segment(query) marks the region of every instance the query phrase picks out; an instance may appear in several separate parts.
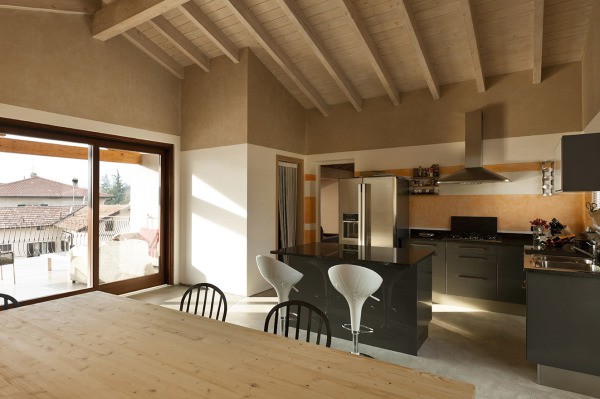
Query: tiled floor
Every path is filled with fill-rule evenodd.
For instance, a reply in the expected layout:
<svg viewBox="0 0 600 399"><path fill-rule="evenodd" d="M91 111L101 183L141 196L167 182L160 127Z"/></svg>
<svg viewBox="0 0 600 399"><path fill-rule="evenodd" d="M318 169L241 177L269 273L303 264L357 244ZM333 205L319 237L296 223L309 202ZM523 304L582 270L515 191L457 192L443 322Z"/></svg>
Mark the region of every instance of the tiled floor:
<svg viewBox="0 0 600 399"><path fill-rule="evenodd" d="M585 398L585 396L541 386L535 383L536 373L534 365L527 362L525 358L525 317L488 312L474 311L463 308L435 305L433 317L429 330L429 337L421 348L417 357L378 348L362 345L361 350L380 360L405 366L439 375L472 383L477 387L477 398L544 398ZM256 296L246 298L227 294L228 308L227 322L262 330L265 316L268 311L277 301L274 291L267 291ZM180 297L187 287L181 286L170 286L130 296L136 299L178 310ZM351 341L333 338L332 348L350 352Z"/></svg>

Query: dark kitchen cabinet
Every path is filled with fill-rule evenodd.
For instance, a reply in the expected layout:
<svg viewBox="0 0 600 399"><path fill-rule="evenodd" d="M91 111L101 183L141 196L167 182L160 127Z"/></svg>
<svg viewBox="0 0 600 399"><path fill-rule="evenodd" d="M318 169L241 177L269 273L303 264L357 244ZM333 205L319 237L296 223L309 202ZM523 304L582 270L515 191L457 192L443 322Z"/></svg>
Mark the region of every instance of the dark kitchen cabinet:
<svg viewBox="0 0 600 399"><path fill-rule="evenodd" d="M524 286L526 276L523 267L523 260L524 258L522 246L500 246L498 249L498 300L504 302L516 303L521 304L525 304L526 298L526 290Z"/></svg>
<svg viewBox="0 0 600 399"><path fill-rule="evenodd" d="M600 157L597 156L600 149L600 133L594 133L592 134L566 135L561 137L559 144L556 149L556 155L554 181L556 192L572 192L595 191L600 191Z"/></svg>
<svg viewBox="0 0 600 399"><path fill-rule="evenodd" d="M599 359L600 349L600 294L600 278L596 276L577 275L579 273L551 273L527 271L527 288L526 349L528 361L548 366L600 376L600 363Z"/></svg>
<svg viewBox="0 0 600 399"><path fill-rule="evenodd" d="M448 242L446 246L447 288L447 294L468 297L491 300L497 300L497 271L498 249L497 245L490 245L475 243Z"/></svg>
<svg viewBox="0 0 600 399"><path fill-rule="evenodd" d="M446 293L446 244L444 241L422 240L411 240L411 246L414 248L420 248L433 249L434 251L432 262L432 291L437 293L444 294Z"/></svg>

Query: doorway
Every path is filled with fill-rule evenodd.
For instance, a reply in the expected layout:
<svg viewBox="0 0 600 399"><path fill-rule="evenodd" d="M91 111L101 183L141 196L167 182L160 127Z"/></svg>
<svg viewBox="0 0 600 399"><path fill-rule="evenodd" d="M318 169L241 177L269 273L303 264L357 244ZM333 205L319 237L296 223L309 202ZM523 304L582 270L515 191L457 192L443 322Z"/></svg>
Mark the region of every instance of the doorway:
<svg viewBox="0 0 600 399"><path fill-rule="evenodd" d="M329 164L320 166L319 193L320 238L319 242L326 242L339 243L340 222L339 211L339 180L354 177L355 164L350 162L344 163Z"/></svg>
<svg viewBox="0 0 600 399"><path fill-rule="evenodd" d="M302 244L304 242L303 229L304 169L303 160L277 155L276 160L276 225L277 249L287 248L293 246Z"/></svg>

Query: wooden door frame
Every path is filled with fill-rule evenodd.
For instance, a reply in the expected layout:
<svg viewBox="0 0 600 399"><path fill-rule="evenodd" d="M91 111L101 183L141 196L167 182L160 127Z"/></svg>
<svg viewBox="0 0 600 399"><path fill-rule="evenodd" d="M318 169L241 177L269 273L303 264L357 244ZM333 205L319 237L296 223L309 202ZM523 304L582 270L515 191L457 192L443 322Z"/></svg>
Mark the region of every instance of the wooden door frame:
<svg viewBox="0 0 600 399"><path fill-rule="evenodd" d="M161 273L98 285L98 265L99 251L94 245L90 249L89 258L92 262L93 283L91 287L30 300L22 301L23 304L35 303L97 290L103 291L115 294L120 294L165 283L173 284L174 275L174 144L165 143L57 126L5 118L0 118L0 131L4 133L30 137L85 144L89 145L90 179L91 190L90 199L90 209L88 220L98 220L98 207L91 208L92 204L99 204L99 148L104 147L137 152L143 152L160 155L161 159L160 166L160 182L161 186L160 195L161 218L160 239ZM93 223L88 223L91 239L94 244L99 244L98 230Z"/></svg>
<svg viewBox="0 0 600 399"><path fill-rule="evenodd" d="M297 190L297 200L298 205L296 215L296 233L297 237L296 241L296 245L300 245L304 243L304 216L305 212L304 189L304 160L280 155L276 155L276 161L275 165L276 173L276 183L275 198L276 202L275 211L275 227L276 233L275 237L276 239L275 248L280 249L279 244L279 229L278 220L279 216L278 213L279 207L278 196L280 187L279 186L279 170L278 165L280 161L284 162L297 164L298 171Z"/></svg>

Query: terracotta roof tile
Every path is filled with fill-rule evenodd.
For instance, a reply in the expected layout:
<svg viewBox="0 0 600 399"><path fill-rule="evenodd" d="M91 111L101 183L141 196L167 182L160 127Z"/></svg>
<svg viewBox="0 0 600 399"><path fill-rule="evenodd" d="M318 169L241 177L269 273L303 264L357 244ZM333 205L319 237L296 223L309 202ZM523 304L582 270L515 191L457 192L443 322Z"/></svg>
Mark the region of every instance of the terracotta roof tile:
<svg viewBox="0 0 600 399"><path fill-rule="evenodd" d="M34 197L57 198L69 198L73 197L73 187L74 186L35 176L18 181L0 185L0 197ZM87 197L89 191L85 188L77 187L75 190L75 198ZM104 193L100 193L100 197L108 199L111 195Z"/></svg>
<svg viewBox="0 0 600 399"><path fill-rule="evenodd" d="M78 210L71 215L69 215L59 222L55 223L56 226L64 230L75 231L81 231L87 228L88 224L88 219L87 208L78 209ZM100 205L99 212L99 218L102 220L108 217L112 216L129 207L129 204L121 204L119 205Z"/></svg>
<svg viewBox="0 0 600 399"><path fill-rule="evenodd" d="M30 227L39 226L49 226L56 223L70 214L71 206L36 206L4 207L0 207L0 228ZM75 212L86 206L78 205L74 208Z"/></svg>

